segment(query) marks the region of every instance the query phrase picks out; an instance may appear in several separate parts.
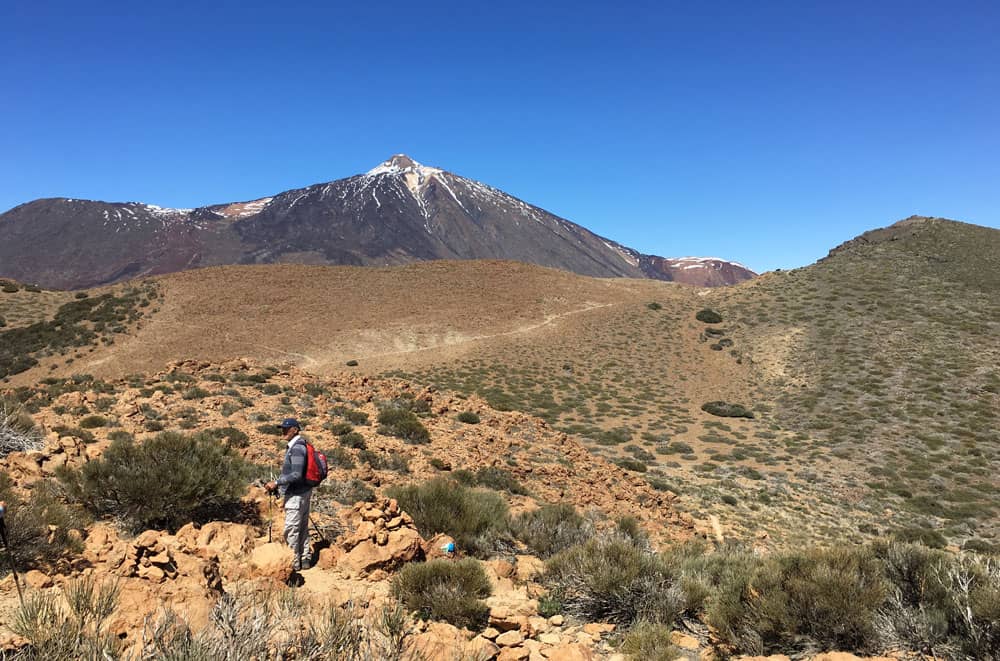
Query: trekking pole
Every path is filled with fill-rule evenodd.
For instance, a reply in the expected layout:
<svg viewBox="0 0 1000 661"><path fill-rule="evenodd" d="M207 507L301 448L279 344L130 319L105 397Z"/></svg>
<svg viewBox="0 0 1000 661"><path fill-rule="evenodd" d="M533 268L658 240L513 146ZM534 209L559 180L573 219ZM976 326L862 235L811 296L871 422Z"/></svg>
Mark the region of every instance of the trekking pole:
<svg viewBox="0 0 1000 661"><path fill-rule="evenodd" d="M0 533L9 561L12 575L17 591L20 604L24 608L24 602L23 595L16 571L13 554L8 540L5 520L6 506L4 502L0 500Z"/></svg>
<svg viewBox="0 0 1000 661"><path fill-rule="evenodd" d="M270 493L267 494L268 510L268 543L272 542L273 514L273 495Z"/></svg>

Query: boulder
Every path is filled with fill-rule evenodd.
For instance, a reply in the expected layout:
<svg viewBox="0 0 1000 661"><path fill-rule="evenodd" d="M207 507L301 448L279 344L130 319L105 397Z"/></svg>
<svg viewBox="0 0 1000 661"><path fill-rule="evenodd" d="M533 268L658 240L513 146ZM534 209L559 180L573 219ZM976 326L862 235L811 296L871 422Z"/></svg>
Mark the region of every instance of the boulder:
<svg viewBox="0 0 1000 661"><path fill-rule="evenodd" d="M547 653L549 661L593 661L595 658L593 651L587 646L577 643L569 643L550 649Z"/></svg>
<svg viewBox="0 0 1000 661"><path fill-rule="evenodd" d="M292 572L293 554L291 550L285 543L272 542L256 547L250 555L250 573L252 578L266 578L282 583L287 582Z"/></svg>

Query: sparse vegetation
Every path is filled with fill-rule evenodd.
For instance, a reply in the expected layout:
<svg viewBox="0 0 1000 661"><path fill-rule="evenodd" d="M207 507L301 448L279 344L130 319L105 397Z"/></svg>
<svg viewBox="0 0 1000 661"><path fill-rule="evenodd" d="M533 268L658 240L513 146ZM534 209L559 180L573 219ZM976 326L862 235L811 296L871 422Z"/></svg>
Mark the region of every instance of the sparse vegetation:
<svg viewBox="0 0 1000 661"><path fill-rule="evenodd" d="M133 530L162 527L173 530L189 521L204 521L212 517L225 519L246 488L247 465L230 449L208 434L185 435L173 432L165 432L140 444L127 439L114 441L99 460L89 462L79 469L65 469L58 473L70 496L96 515L111 515L124 518Z"/></svg>
<svg viewBox="0 0 1000 661"><path fill-rule="evenodd" d="M407 564L395 577L392 584L392 594L410 610L415 611L420 618L446 621L456 626L477 630L485 628L489 615L489 607L481 600L493 594L490 583L480 563L471 557L457 561L447 560L433 560L425 563Z"/></svg>
<svg viewBox="0 0 1000 661"><path fill-rule="evenodd" d="M401 508L410 515L421 534L427 539L437 533L445 533L452 537L463 552L483 557L489 556L508 535L508 507L503 498L493 491L468 488L448 478L440 477L424 483L389 487L387 494L398 501Z"/></svg>

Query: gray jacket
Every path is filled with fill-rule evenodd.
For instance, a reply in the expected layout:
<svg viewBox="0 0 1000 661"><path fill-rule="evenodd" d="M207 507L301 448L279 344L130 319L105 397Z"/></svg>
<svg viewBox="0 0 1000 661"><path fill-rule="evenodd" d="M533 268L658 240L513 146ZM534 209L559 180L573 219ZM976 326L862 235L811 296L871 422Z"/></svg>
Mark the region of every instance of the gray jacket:
<svg viewBox="0 0 1000 661"><path fill-rule="evenodd" d="M285 455L280 476L276 479L276 484L283 496L295 496L305 494L313 488L304 482L307 460L306 440L301 434L297 434L289 442Z"/></svg>

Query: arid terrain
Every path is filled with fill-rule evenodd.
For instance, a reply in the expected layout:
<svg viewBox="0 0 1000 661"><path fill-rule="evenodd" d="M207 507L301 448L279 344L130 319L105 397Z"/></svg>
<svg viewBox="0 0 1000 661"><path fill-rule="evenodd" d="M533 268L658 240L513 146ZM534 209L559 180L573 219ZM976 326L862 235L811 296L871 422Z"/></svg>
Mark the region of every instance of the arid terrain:
<svg viewBox="0 0 1000 661"><path fill-rule="evenodd" d="M816 264L715 290L652 280L590 278L510 261L436 261L389 268L280 265L212 267L81 292L30 291L12 282L0 294L7 397L33 419L45 441L36 453L10 453L4 470L15 491L56 479L59 466L82 466L100 457L116 436L146 442L162 433L213 430L263 477L281 459L273 422L287 415L300 416L316 443L337 459L327 489L321 526L334 540L306 576L306 590L346 594L366 585L385 598L398 558L361 566L346 558L363 542L341 538L362 520L392 519L391 489L454 474L500 493L514 516L546 503L570 503L605 530L628 516L657 549L696 539L769 558L813 548L858 548L888 540L989 559L1000 549L1000 369L1000 231L938 219L914 218L848 242ZM222 582L167 590L204 623L213 592L274 573L262 565L245 574L238 569L265 545L266 499L255 486L241 515L227 519L225 537L243 535L238 552L174 529L135 541L121 529L90 527L82 545L94 556L86 562L63 559L41 568L60 585L85 570L124 577L130 600L185 581L141 562L142 557L219 556L197 572L217 572ZM501 658L586 658L621 653L612 630L561 629L583 621L545 615L554 589L530 571L545 558L522 544L491 557L492 630L520 632L522 639L507 646L481 634L461 645L494 645ZM679 654L755 652L886 651L885 645L800 632L810 643L723 627L716 609L711 632L694 616L673 638ZM387 407L415 412L428 438L402 438L377 421ZM114 624L135 645L138 616ZM354 501L376 502L382 513L369 519ZM964 658L951 641L937 643L947 658ZM9 613L16 602L8 584L3 595ZM111 552L126 558L114 566L101 554ZM580 656L552 656L570 644ZM435 545L422 538L422 555L432 556Z"/></svg>

